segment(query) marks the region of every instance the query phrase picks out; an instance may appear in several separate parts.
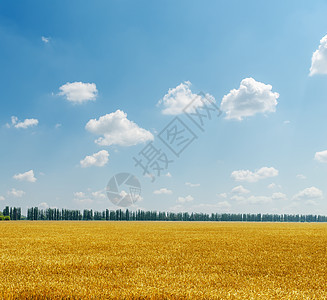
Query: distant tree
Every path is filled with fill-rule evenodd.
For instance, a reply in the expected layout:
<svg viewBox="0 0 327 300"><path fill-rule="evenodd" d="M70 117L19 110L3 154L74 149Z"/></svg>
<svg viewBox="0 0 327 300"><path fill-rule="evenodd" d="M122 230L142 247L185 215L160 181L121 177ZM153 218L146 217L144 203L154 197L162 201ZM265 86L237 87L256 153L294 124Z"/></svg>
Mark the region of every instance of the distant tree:
<svg viewBox="0 0 327 300"><path fill-rule="evenodd" d="M6 206L4 210L3 211L3 215L5 216L9 216L10 215L10 211L9 206Z"/></svg>

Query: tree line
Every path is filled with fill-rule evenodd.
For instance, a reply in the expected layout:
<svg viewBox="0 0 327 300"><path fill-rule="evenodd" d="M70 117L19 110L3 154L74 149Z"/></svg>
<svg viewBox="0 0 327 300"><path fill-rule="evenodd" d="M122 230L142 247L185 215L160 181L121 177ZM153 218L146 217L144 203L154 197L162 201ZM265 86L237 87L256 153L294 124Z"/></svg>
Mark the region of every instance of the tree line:
<svg viewBox="0 0 327 300"><path fill-rule="evenodd" d="M2 212L0 210L0 221L3 220L20 220L22 219L21 208L19 207L12 207L6 206Z"/></svg>
<svg viewBox="0 0 327 300"><path fill-rule="evenodd" d="M114 210L107 209L102 211L96 211L85 209L83 211L77 210L51 208L41 209L37 207L27 208L27 216L22 216L20 207L10 207L6 206L2 213L0 211L0 220L7 218L7 220L59 220L83 220L130 221L228 221L251 222L327 222L327 216L318 215L282 214L243 214L221 213L213 213L209 214L203 213L194 213L182 212L178 213L170 212L146 211L141 210L133 211L128 209L124 210L120 209Z"/></svg>

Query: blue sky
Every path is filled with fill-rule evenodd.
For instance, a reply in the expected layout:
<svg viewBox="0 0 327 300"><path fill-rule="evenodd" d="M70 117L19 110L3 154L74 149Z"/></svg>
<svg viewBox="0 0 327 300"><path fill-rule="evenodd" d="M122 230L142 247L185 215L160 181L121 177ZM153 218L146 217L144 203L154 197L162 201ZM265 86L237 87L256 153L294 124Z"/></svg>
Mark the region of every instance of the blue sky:
<svg viewBox="0 0 327 300"><path fill-rule="evenodd" d="M0 205L20 206L24 209L31 206L105 209L117 208L106 197L105 188L110 178L117 173L128 172L138 177L142 186L142 198L132 207L159 210L219 212L306 213L327 214L327 141L325 132L327 105L326 94L327 72L327 4L323 1L295 1L263 3L259 1L93 1L58 1L54 2L32 1L24 3L16 1L0 1L0 61L1 99L0 122ZM205 123L204 132L187 122L198 138L152 182L149 176L144 176L133 160L150 141L168 155L169 151L156 135L176 116L185 122L190 121L180 109L202 91L223 111L221 116Z"/></svg>

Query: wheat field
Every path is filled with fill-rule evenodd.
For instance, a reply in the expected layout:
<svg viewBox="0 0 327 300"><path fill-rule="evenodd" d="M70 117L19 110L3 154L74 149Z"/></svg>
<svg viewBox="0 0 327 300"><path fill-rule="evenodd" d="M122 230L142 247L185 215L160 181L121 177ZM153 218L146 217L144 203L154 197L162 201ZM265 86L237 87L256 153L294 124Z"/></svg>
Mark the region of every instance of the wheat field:
<svg viewBox="0 0 327 300"><path fill-rule="evenodd" d="M194 299L327 299L327 255L326 251L327 239L327 224L247 223L173 222L120 222L44 221L0 222L1 243L0 256L1 268L0 299Z"/></svg>

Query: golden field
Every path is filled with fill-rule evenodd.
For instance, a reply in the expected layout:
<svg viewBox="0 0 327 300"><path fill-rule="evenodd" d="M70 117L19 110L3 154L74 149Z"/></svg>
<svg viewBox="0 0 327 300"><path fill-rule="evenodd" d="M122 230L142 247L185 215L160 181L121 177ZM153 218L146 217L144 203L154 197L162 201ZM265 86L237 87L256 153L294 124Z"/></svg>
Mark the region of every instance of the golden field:
<svg viewBox="0 0 327 300"><path fill-rule="evenodd" d="M233 223L195 222L146 222L56 221L12 221L0 223L1 242L0 257L1 268L0 299L187 299L327 299L327 224L307 223Z"/></svg>

